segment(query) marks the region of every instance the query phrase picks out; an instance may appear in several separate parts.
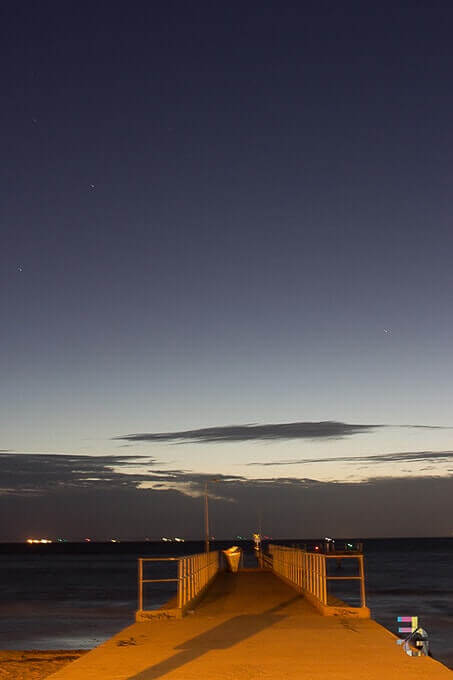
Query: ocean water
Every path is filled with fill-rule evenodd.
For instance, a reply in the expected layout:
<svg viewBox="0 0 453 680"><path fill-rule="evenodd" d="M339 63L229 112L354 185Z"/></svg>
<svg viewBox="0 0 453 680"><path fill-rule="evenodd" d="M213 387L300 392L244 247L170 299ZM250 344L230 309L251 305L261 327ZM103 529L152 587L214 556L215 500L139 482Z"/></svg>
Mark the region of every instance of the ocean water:
<svg viewBox="0 0 453 680"><path fill-rule="evenodd" d="M166 544L149 543L86 544L55 544L43 546L32 546L17 544L0 545L0 649L88 649L96 646L132 622L137 605L137 557L196 553L203 551L203 543ZM397 634L397 615L418 616L420 625L428 631L433 657L453 669L453 538L432 539L372 539L364 541L367 599L373 618L393 632ZM158 608L171 597L175 589L174 584L153 584L146 587L145 600L147 608ZM175 576L175 562L161 565L154 564L148 578L170 578ZM348 588L341 582L341 587L333 592L352 604L358 604L358 589L355 584ZM254 564L250 544L243 545L250 550L246 554L246 566ZM211 549L227 547L232 543L215 542ZM342 570L342 576L353 568L351 560ZM306 542L302 541L273 541L289 545Z"/></svg>

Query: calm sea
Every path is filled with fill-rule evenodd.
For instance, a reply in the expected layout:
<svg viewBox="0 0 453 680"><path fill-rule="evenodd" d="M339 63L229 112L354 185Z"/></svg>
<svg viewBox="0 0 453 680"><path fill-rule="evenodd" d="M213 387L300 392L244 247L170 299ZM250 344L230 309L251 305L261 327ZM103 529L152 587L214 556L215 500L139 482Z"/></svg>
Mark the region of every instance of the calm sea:
<svg viewBox="0 0 453 680"><path fill-rule="evenodd" d="M0 544L0 649L90 649L132 622L137 604L137 557L203 552L203 544L196 542L177 544L147 542L143 543L89 544L56 544L41 546L31 546L24 544ZM433 657L453 668L453 538L425 539L371 539L363 541L366 562L367 600L373 618L393 632L397 632L396 617L402 615L419 616L419 623L428 631ZM172 595L172 583L148 586L146 601L147 608L157 608ZM173 577L174 564L168 563L162 567L155 566L150 578ZM233 543L214 542L211 549L227 547ZM300 541L273 541L290 545ZM251 551L246 560L251 564Z"/></svg>

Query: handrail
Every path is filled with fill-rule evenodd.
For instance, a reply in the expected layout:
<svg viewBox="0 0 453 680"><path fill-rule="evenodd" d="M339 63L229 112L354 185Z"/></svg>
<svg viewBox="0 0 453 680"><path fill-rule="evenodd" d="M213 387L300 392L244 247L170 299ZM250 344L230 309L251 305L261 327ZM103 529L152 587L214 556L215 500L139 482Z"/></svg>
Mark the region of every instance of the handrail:
<svg viewBox="0 0 453 680"><path fill-rule="evenodd" d="M306 594L312 596L317 602L325 607L329 606L328 600L327 581L332 580L360 580L360 588L361 608L366 609L364 566L364 556L360 553L351 554L345 553L336 553L328 554L307 552L303 550L270 544L268 547L270 558L266 556L265 563L276 573ZM359 564L359 576L327 576L327 559L357 559ZM349 609L358 609L354 608L348 606Z"/></svg>
<svg viewBox="0 0 453 680"><path fill-rule="evenodd" d="M197 598L202 594L220 569L220 552L204 553L181 557L168 557L138 558L138 612L149 611L143 609L143 583L154 583L177 582L177 609L182 613ZM144 579L144 564L148 562L177 562L177 578Z"/></svg>

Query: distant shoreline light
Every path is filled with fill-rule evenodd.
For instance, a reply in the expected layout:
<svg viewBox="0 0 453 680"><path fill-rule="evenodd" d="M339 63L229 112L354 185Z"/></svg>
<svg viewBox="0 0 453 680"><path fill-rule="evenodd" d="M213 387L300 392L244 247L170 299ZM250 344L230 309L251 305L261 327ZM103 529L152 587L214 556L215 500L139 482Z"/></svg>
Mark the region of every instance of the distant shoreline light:
<svg viewBox="0 0 453 680"><path fill-rule="evenodd" d="M26 543L31 544L49 544L53 542L52 540L44 538L38 539L28 538L26 541Z"/></svg>

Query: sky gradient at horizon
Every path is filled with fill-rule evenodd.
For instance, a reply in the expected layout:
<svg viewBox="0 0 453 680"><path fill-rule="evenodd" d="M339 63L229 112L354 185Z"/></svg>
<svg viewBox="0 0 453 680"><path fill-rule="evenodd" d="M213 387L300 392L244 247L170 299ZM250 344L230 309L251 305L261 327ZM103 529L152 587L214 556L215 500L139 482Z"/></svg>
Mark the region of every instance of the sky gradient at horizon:
<svg viewBox="0 0 453 680"><path fill-rule="evenodd" d="M160 7L139 1L129 7L101 1L87 11L53 2L28 3L2 10L3 83L0 222L1 448L25 456L32 453L94 456L136 453L154 457L162 468L202 475L239 475L247 479L310 478L324 483L359 482L377 478L452 477L449 456L418 463L389 458L356 466L344 457L451 451L453 387L452 251L453 175L452 8L396 5L389 10L353 2L347 7L308 2L296 7L286 2L221 4L169 2ZM328 421L387 426L337 438L202 443L126 442L114 438L129 434L173 432L235 425ZM444 426L443 430L403 426Z"/></svg>

